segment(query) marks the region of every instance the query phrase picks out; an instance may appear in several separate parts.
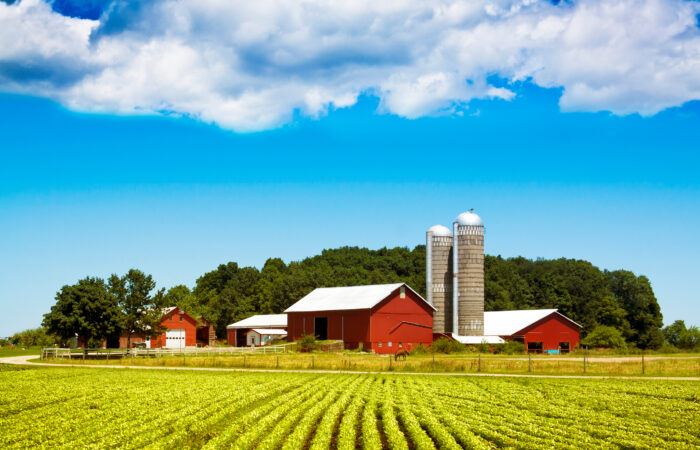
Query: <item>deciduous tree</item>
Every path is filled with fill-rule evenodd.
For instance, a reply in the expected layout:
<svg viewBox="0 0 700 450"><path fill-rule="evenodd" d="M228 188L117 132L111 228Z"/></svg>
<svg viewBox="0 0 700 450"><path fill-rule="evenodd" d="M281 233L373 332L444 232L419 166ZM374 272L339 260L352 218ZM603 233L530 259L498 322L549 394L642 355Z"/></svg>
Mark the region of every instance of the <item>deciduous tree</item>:
<svg viewBox="0 0 700 450"><path fill-rule="evenodd" d="M50 312L44 315L43 325L50 333L67 340L77 336L88 346L97 346L108 337L119 332L122 323L118 304L116 299L107 289L103 279L88 277L73 285L64 285L56 295L56 304L52 307Z"/></svg>

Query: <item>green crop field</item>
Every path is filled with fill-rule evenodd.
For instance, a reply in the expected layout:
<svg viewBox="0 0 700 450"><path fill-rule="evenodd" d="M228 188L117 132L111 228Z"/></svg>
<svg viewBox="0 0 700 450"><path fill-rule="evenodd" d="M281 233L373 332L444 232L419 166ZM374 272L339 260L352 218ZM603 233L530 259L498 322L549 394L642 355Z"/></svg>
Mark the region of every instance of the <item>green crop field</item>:
<svg viewBox="0 0 700 450"><path fill-rule="evenodd" d="M149 448L348 448L568 448L700 448L700 383L644 380L540 379L447 376L289 373L243 373L73 368L37 368L14 370L0 365L0 448L54 447L73 448L98 447Z"/></svg>

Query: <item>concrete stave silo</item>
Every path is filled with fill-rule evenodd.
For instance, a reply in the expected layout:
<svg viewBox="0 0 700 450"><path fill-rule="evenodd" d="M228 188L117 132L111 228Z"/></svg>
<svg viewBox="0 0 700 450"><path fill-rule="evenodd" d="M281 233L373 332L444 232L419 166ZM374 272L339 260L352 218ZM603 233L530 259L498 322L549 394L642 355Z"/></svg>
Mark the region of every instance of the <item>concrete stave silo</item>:
<svg viewBox="0 0 700 450"><path fill-rule="evenodd" d="M438 310L433 317L433 333L451 333L453 329L452 287L453 241L452 233L448 228L441 225L435 225L426 232L426 286L427 300Z"/></svg>
<svg viewBox="0 0 700 450"><path fill-rule="evenodd" d="M453 225L453 301L452 310L457 312L453 316L453 328L458 336L483 336L484 332L484 227L483 222L479 216L471 212L464 212L458 216Z"/></svg>

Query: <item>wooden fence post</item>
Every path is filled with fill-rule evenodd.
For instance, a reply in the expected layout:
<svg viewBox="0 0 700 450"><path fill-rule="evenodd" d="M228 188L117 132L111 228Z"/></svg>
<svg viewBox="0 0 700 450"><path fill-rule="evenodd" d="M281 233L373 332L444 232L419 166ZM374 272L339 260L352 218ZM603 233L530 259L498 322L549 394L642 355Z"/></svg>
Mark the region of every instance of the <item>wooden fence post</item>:
<svg viewBox="0 0 700 450"><path fill-rule="evenodd" d="M481 359L480 354L479 352L478 359L478 372L481 372Z"/></svg>
<svg viewBox="0 0 700 450"><path fill-rule="evenodd" d="M645 365L644 350L642 350L642 374L645 374Z"/></svg>
<svg viewBox="0 0 700 450"><path fill-rule="evenodd" d="M528 372L532 372L532 368L531 353L528 353Z"/></svg>
<svg viewBox="0 0 700 450"><path fill-rule="evenodd" d="M436 354L432 353L432 369L434 372L435 368L435 355Z"/></svg>

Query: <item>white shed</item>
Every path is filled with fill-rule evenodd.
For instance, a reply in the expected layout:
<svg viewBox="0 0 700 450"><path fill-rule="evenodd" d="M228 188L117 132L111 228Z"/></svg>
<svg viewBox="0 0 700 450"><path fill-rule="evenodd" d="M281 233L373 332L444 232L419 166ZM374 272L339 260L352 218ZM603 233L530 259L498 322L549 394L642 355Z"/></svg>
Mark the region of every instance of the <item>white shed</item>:
<svg viewBox="0 0 700 450"><path fill-rule="evenodd" d="M268 329L262 328L250 329L246 334L246 346L264 346L276 339L283 339L288 335L286 330L270 328Z"/></svg>

